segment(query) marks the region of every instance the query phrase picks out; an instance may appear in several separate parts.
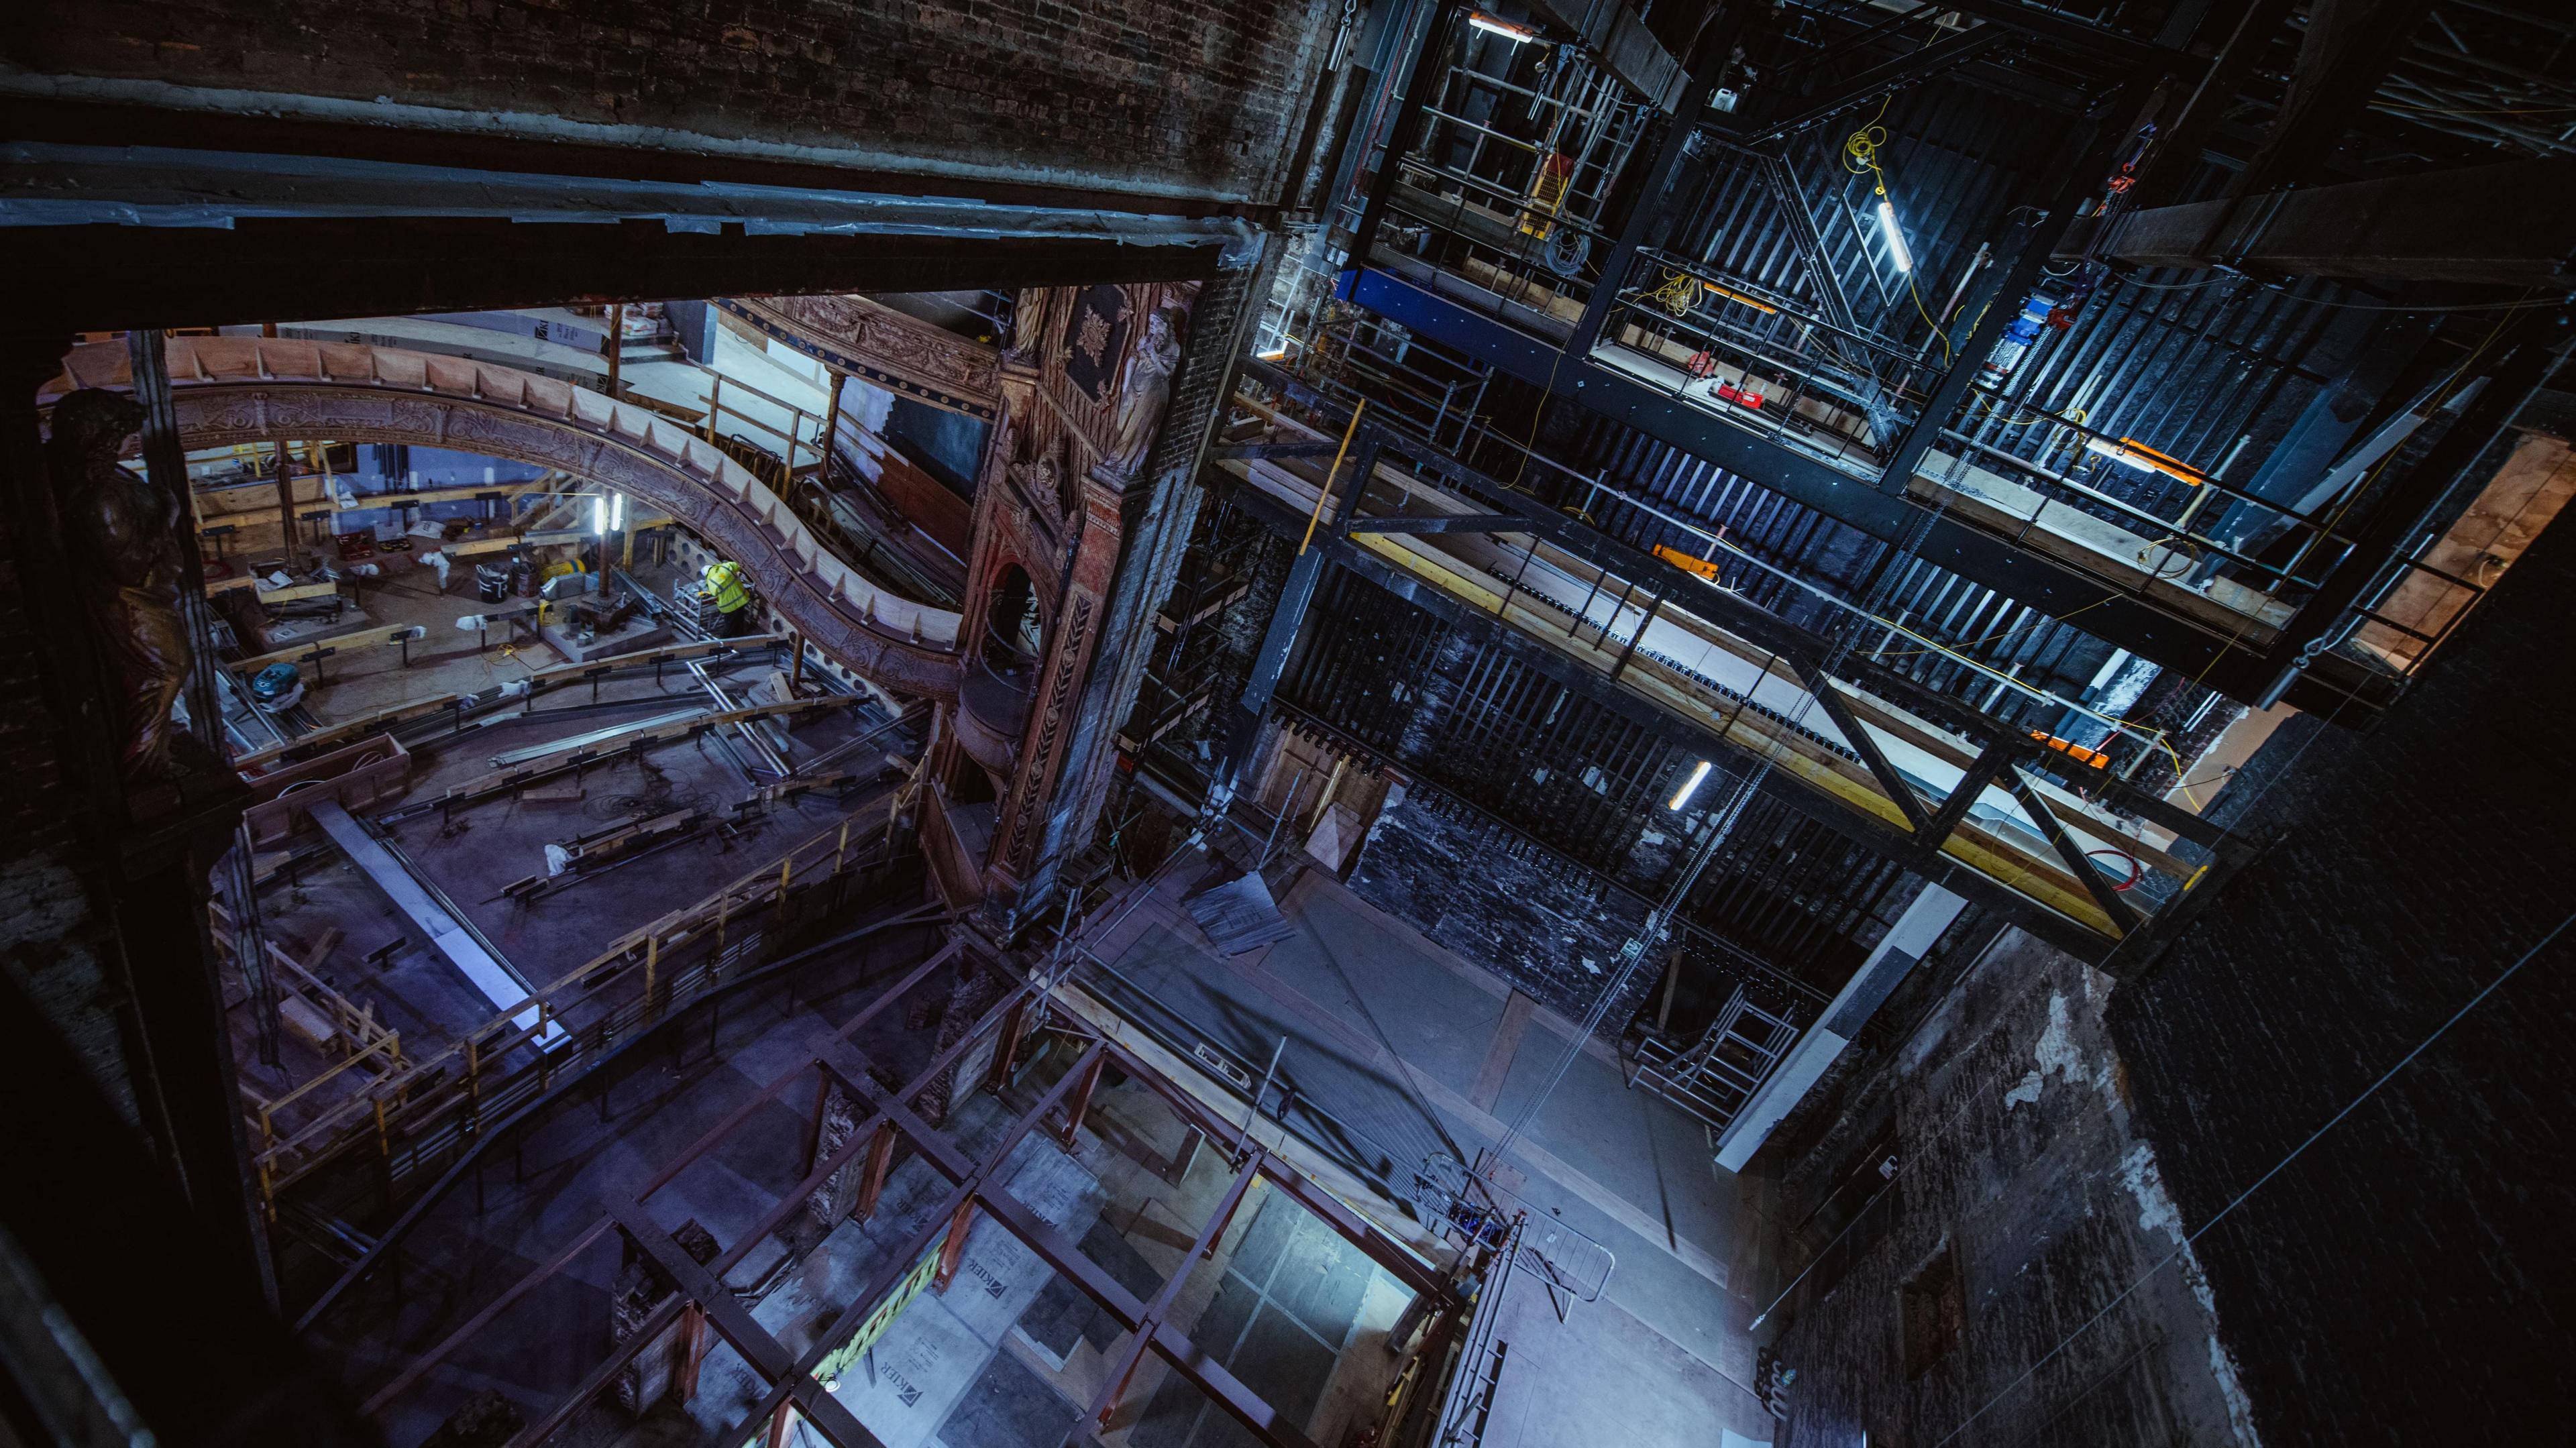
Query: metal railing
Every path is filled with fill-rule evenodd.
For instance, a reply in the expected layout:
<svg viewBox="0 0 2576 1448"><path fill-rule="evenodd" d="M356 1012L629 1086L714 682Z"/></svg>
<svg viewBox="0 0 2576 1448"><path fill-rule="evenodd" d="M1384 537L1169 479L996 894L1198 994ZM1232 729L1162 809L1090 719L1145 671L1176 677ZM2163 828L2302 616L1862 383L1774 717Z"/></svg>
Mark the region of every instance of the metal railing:
<svg viewBox="0 0 2576 1448"><path fill-rule="evenodd" d="M555 1073L572 1069L677 1004L720 982L726 969L761 944L764 930L789 920L792 899L892 865L891 825L860 833L858 855L852 852L853 814L689 906L621 935L598 955L467 1030L441 1052L405 1060L399 1035L388 1029L278 1098L251 1104L252 1162L262 1207L274 1221L280 1191L329 1163L373 1148L390 1192L439 1141L470 1131L505 1102L542 1093ZM514 1020L534 1006L536 1020L523 1028ZM612 987L622 987L623 999L603 1000ZM554 1045L538 1044L560 1031Z"/></svg>

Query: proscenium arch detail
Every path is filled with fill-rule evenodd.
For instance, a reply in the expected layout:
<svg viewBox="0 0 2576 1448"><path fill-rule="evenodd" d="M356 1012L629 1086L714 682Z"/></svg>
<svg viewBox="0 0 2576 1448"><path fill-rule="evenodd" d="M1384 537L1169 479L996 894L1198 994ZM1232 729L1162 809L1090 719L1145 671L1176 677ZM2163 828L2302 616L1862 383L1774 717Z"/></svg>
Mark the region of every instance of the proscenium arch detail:
<svg viewBox="0 0 2576 1448"><path fill-rule="evenodd" d="M643 500L690 528L749 571L776 613L836 661L892 691L946 699L958 689L960 614L904 599L872 584L834 556L790 506L719 449L647 409L552 379L471 360L383 347L276 338L170 338L168 351L181 443L189 450L257 442L323 440L432 446L553 468ZM121 342L78 347L66 358L68 376L78 386L128 389L127 355Z"/></svg>

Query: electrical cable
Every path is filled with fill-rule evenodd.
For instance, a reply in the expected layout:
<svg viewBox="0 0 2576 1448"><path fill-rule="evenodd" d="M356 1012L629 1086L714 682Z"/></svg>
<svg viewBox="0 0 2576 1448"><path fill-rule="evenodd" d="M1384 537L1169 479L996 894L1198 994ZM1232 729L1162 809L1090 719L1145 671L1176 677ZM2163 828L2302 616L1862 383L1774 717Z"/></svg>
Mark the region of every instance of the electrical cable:
<svg viewBox="0 0 2576 1448"><path fill-rule="evenodd" d="M1877 160L1878 149L1887 142L1887 131L1878 124L1892 102L1892 89L1883 99L1879 110L1870 121L1847 136L1844 146L1844 165L1849 174L1871 176L1874 180L1874 194L1892 210L1892 198L1888 191L1884 172ZM1943 329L1926 308L1915 285L1913 267L1903 269L1909 295L1916 309L1943 348L1945 366L1953 360L1953 350Z"/></svg>
<svg viewBox="0 0 2576 1448"><path fill-rule="evenodd" d="M1933 1446L1942 1448L2099 1322L2162 1269L2184 1255L2197 1242L2415 1060L2576 922L2576 913L2569 914L2363 1090L2159 1260L1962 1421Z"/></svg>
<svg viewBox="0 0 2576 1448"><path fill-rule="evenodd" d="M2298 299L2313 305L2348 310L2380 312L2402 312L2431 315L2493 311L2507 312L2566 305L2564 298L2506 303L2487 303L2438 306L2379 305L2341 302L2314 298Z"/></svg>
<svg viewBox="0 0 2576 1448"><path fill-rule="evenodd" d="M2130 287L2151 290L2193 290L2219 284L2251 280L2240 273L2229 273L2202 281L2186 283L2155 283L2143 282L2128 278L2118 278L2119 284Z"/></svg>

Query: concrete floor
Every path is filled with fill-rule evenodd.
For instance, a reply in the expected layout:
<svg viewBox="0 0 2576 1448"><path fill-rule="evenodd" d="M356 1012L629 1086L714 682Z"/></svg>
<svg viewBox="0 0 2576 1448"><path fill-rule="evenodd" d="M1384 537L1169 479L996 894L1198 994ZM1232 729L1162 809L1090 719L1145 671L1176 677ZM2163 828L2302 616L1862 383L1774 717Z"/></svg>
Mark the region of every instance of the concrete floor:
<svg viewBox="0 0 2576 1448"><path fill-rule="evenodd" d="M1280 1079L1345 1125L1344 1164L1402 1194L1425 1158L1471 1163L1502 1137L1562 1065L1565 1074L1508 1151L1496 1179L1519 1196L1569 1277L1594 1281L1609 1267L1601 1300L1576 1304L1560 1326L1542 1290L1504 1328L1518 1357L1506 1380L1529 1403L1489 1443L1595 1444L1609 1431L1635 1443L1707 1443L1712 1424L1763 1442L1772 1423L1751 1392L1753 1283L1735 1281L1760 1256L1760 1221L1740 1208L1737 1181L1714 1170L1704 1127L1655 1097L1626 1089L1608 1046L1589 1040L1568 1060L1575 1025L1514 995L1503 982L1389 918L1316 871L1304 873L1280 900L1295 936L1239 957L1218 955L1180 905L1194 870L1177 870L1127 918L1092 946L1133 989L1102 981L1113 998L1142 991L1240 1059L1265 1062L1284 1036Z"/></svg>

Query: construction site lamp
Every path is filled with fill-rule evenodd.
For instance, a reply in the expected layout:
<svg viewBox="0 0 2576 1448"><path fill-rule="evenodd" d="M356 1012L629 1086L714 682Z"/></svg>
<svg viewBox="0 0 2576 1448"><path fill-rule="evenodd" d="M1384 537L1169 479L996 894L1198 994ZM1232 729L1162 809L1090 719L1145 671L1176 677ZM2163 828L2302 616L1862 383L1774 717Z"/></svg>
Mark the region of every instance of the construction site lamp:
<svg viewBox="0 0 2576 1448"><path fill-rule="evenodd" d="M1901 273L1911 273L1912 259L1901 232L1891 201L1882 196L1878 202L1878 215L1886 240L1892 262Z"/></svg>
<svg viewBox="0 0 2576 1448"><path fill-rule="evenodd" d="M1471 12L1467 20L1472 27L1496 35L1513 44L1524 43L1538 38L1534 30L1492 17L1479 12Z"/></svg>
<svg viewBox="0 0 2576 1448"><path fill-rule="evenodd" d="M1677 812L1684 808L1711 771L1711 761L1704 760L1697 762L1693 770L1668 803L1668 810Z"/></svg>
<svg viewBox="0 0 2576 1448"><path fill-rule="evenodd" d="M593 495L593 528L595 536L604 536L608 530L607 511L607 498L601 495Z"/></svg>

